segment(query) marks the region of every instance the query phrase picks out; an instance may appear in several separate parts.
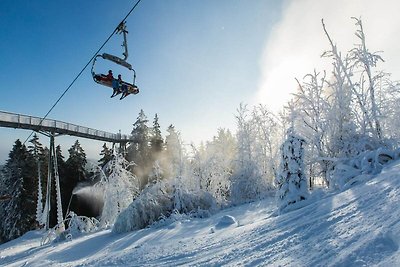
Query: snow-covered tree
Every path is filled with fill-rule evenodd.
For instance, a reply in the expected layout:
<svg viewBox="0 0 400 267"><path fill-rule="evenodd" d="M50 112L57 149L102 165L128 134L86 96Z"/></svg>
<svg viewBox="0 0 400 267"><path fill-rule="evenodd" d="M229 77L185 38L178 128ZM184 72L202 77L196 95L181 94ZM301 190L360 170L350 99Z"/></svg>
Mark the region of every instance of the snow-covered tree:
<svg viewBox="0 0 400 267"><path fill-rule="evenodd" d="M150 139L149 134L149 127L147 126L148 120L143 110L141 110L137 118L137 119L133 125L133 129L131 133L131 138L132 136L133 141L128 148L128 153L130 153L130 158L140 165L142 162L146 162L149 154L149 143Z"/></svg>
<svg viewBox="0 0 400 267"><path fill-rule="evenodd" d="M379 61L383 62L382 57L376 53L371 53L367 48L366 43L366 39L361 19L353 18L358 29L355 34L358 38L360 42L357 46L350 51L350 58L353 64L353 68L360 68L361 70L358 82L355 84L357 93L361 98L369 113L369 119L373 125L371 125L371 130L377 139L382 140L381 115L380 109L377 97L378 89L377 85L379 81L383 76L383 72L373 73L373 69Z"/></svg>
<svg viewBox="0 0 400 267"><path fill-rule="evenodd" d="M192 216L201 217L208 216L215 206L214 198L207 192L200 190L190 190L181 185L180 187L176 183L180 182L178 179L160 181L150 186L143 190L139 197L134 200L118 217L113 228L113 232L120 233L127 232L143 228L153 223L167 218L176 214L191 214Z"/></svg>
<svg viewBox="0 0 400 267"><path fill-rule="evenodd" d="M359 28L355 34L361 42L347 54L343 57L329 35L323 20L322 23L323 29L328 39L331 46L330 50L324 52L323 56L332 58L334 67L334 74L338 84L343 86L340 91L341 93L345 93L345 90L350 91L351 103L350 103L352 119L355 123L357 133L356 136L361 143L366 143L366 139L376 139L375 143L381 143L383 136L381 122L382 116L380 107L382 107L378 100L378 95L382 96L382 87L377 86L380 81L385 75L381 72L373 73L373 69L379 61L384 61L378 54L369 52L366 46L366 42L365 35L361 20L355 18L356 24ZM366 149L355 152L360 153ZM346 91L346 98L348 98L348 94ZM337 88L333 88L338 92ZM374 147L369 149L375 149Z"/></svg>
<svg viewBox="0 0 400 267"><path fill-rule="evenodd" d="M46 219L43 215L43 203L44 205L43 196L43 187L42 182L44 175L43 177L42 167L43 163L44 151L42 144L39 142L39 138L36 133L32 136L34 137L29 141L32 145L28 146L28 150L34 158L36 162L37 168L37 179L38 183L37 187L38 189L37 194L36 217L36 221L37 221L39 225L44 225L46 223Z"/></svg>
<svg viewBox="0 0 400 267"><path fill-rule="evenodd" d="M108 169L107 173L111 173L107 176L103 176L99 184L104 190L104 205L100 221L103 227L106 227L114 224L116 218L139 194L139 180L128 170L129 166L133 164L127 161L122 154L116 154L113 158L106 166Z"/></svg>
<svg viewBox="0 0 400 267"><path fill-rule="evenodd" d="M307 147L310 157L305 159L308 167L308 174L310 178L309 186L312 187L314 178L321 178L327 181L326 175L330 167L330 163L327 159L332 156L329 145L329 127L331 123L328 119L329 111L332 109L328 100L328 88L326 80L326 73L321 74L314 70L314 72L305 76L302 84L297 79L298 85L298 89L294 96L293 100L295 116L295 122L296 128L301 135L305 137L308 147Z"/></svg>
<svg viewBox="0 0 400 267"><path fill-rule="evenodd" d="M160 126L158 121L159 119L156 113L153 122L153 126L150 131L151 135L150 140L150 154L152 165L150 172L148 175L148 183L153 183L160 180L164 178L164 171L162 165L162 155L164 148L164 142L163 138L161 134Z"/></svg>
<svg viewBox="0 0 400 267"><path fill-rule="evenodd" d="M156 113L154 119L153 123L153 127L151 129L151 135L150 142L151 152L153 156L153 158L156 158L158 153L160 153L163 149L164 142L161 133L160 126L158 121L159 119L157 114Z"/></svg>
<svg viewBox="0 0 400 267"><path fill-rule="evenodd" d="M148 180L148 184L152 184L157 182L163 179L164 177L164 173L163 168L162 168L159 160L155 160L153 164L153 166L149 175Z"/></svg>
<svg viewBox="0 0 400 267"><path fill-rule="evenodd" d="M261 171L262 175L269 185L272 185L275 177L278 164L277 158L279 151L279 144L282 138L280 135L281 122L274 113L269 110L266 106L260 104L254 107L251 116L251 124L253 127L253 137L254 141L252 149L253 156L256 162L258 167Z"/></svg>
<svg viewBox="0 0 400 267"><path fill-rule="evenodd" d="M400 133L398 130L400 127L400 81L393 81L386 77L379 81L379 87L385 87L386 95L385 97L382 96L378 97L382 100L381 106L386 107L383 109L381 109L382 115L383 120L381 125L384 133L386 133L388 137L395 141L396 145L394 146L399 146L400 137Z"/></svg>
<svg viewBox="0 0 400 267"><path fill-rule="evenodd" d="M255 130L254 123L251 119L246 105L241 104L238 110L237 121L237 153L232 176L230 177L231 185L230 198L233 203L240 203L262 198L266 195L271 185L268 185L267 180L263 173L261 166L258 164L257 160L261 158L256 152L257 142L255 135Z"/></svg>
<svg viewBox="0 0 400 267"><path fill-rule="evenodd" d="M127 149L128 155L128 160L135 162L135 166L133 166L133 171L134 175L140 179L143 186L148 179L148 176L151 170L152 164L152 160L150 157L150 131L148 125L147 127L148 120L143 110L141 110L137 118L137 119L133 125L133 129L131 133L131 137L133 141L130 144Z"/></svg>
<svg viewBox="0 0 400 267"><path fill-rule="evenodd" d="M205 165L206 159L206 150L205 146L203 142L202 141L198 147L191 143L191 147L193 156L190 162L190 169L193 178L198 184L198 188L203 189L207 186L207 178Z"/></svg>
<svg viewBox="0 0 400 267"><path fill-rule="evenodd" d="M17 139L9 155L9 157L2 171L2 175L0 177L4 180L0 183L3 185L0 189L0 195L8 195L12 197L9 200L0 202L0 240L7 241L20 236L30 230L35 229L36 225L37 184L36 175L37 174L34 156L30 154L25 146Z"/></svg>
<svg viewBox="0 0 400 267"><path fill-rule="evenodd" d="M225 129L218 129L217 135L213 137L213 140L209 142L204 146L197 149L193 146L194 154L193 158L191 161L191 166L193 178L199 181L199 189L208 191L216 199L218 203L223 204L230 198L230 178L233 172L233 166L236 154L236 141L230 131Z"/></svg>
<svg viewBox="0 0 400 267"><path fill-rule="evenodd" d="M334 60L333 63L332 77L326 81L328 85L326 102L328 102L329 108L326 110L327 114L326 116L327 130L326 136L329 141L327 144L330 156L333 157L347 157L354 154L354 150L352 147L353 142L352 140L354 135L356 134L357 128L355 121L355 115L352 109L352 91L346 77L347 70L351 62L347 59L342 63L346 65L339 64L339 60Z"/></svg>
<svg viewBox="0 0 400 267"><path fill-rule="evenodd" d="M169 177L173 177L182 176L183 170L184 169L183 162L183 153L182 142L180 138L179 132L176 131L174 126L170 125L167 130L168 134L166 137L165 144L166 149L165 150L165 154L164 167L166 172Z"/></svg>
<svg viewBox="0 0 400 267"><path fill-rule="evenodd" d="M387 99L399 99L398 88L389 85L394 83L382 82L388 77L381 72L374 71L377 63L384 60L376 53L372 53L367 49L365 35L361 20L355 19L357 27L356 35L360 42L349 53L342 55L328 33L325 25L322 20L323 29L329 41L330 49L321 55L331 59L333 67L330 78L325 72L319 73L315 71L305 76L302 82L298 82L299 88L292 101L288 104L290 117L286 117L286 124L295 125L297 130L307 141L307 156L305 161L311 185L316 177L328 182L328 172L333 169L337 158L352 157L367 150L374 150L382 146L387 146L394 142L388 142L384 132L393 121L387 118L396 113ZM388 97L389 88L393 88L395 97Z"/></svg>
<svg viewBox="0 0 400 267"><path fill-rule="evenodd" d="M278 187L277 196L278 206L281 212L283 212L295 209L300 206L302 201L306 200L308 196L307 181L304 172L304 150L305 140L295 135L292 128L288 130L286 141L281 145L281 161L279 171L275 181Z"/></svg>

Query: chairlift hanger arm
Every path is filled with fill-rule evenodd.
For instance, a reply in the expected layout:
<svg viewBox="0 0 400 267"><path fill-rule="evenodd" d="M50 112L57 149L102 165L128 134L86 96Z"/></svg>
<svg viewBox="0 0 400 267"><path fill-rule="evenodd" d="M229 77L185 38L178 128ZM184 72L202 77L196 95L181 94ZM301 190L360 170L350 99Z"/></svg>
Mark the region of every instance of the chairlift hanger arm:
<svg viewBox="0 0 400 267"><path fill-rule="evenodd" d="M122 32L123 36L124 40L123 39L122 48L123 46L125 51L123 53L124 59L122 60L126 61L128 57L128 50L127 39L127 35L128 31L126 29L126 22L124 21L122 21L118 26L116 30L116 33L121 34Z"/></svg>

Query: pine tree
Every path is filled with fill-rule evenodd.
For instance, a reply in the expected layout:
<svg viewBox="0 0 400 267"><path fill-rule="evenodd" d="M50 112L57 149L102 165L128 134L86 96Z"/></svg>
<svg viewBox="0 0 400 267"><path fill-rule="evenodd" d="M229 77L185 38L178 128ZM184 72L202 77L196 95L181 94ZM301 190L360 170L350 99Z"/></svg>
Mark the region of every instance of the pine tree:
<svg viewBox="0 0 400 267"><path fill-rule="evenodd" d="M38 182L37 186L38 188L37 195L36 220L39 224L40 225L44 225L45 223L45 219L43 215L43 208L44 203L43 198L43 192L44 188L42 182L44 181L45 173L42 168L43 167L44 159L44 149L42 145L39 141L39 138L36 133L32 136L34 137L29 141L32 145L28 146L28 150L33 156L35 160L37 167L37 172Z"/></svg>
<svg viewBox="0 0 400 267"><path fill-rule="evenodd" d="M56 145L56 154L58 169L58 171L60 182L61 198L62 202L63 214L65 218L67 216L67 212L69 201L71 196L69 192L68 188L72 187L72 185L69 185L68 176L68 171L66 162L64 157L62 154L62 150L60 145ZM52 208L51 221L55 223L56 221L56 210ZM56 198L54 193L52 196L51 204L53 208L56 206ZM51 192L56 192L54 187Z"/></svg>
<svg viewBox="0 0 400 267"><path fill-rule="evenodd" d="M86 157L86 155L78 140L76 140L74 144L68 151L69 153L69 157L67 161L66 162L66 166L68 173L68 175L72 176L73 174L73 179L76 181L84 181L86 178L86 174L85 167L87 162Z"/></svg>
<svg viewBox="0 0 400 267"><path fill-rule="evenodd" d="M141 110L138 116L136 121L133 125L133 129L131 135L133 141L128 147L128 160L135 163L133 170L134 175L138 177L142 182L141 184L144 185L144 181L148 181L148 176L151 171L152 161L150 155L150 150L149 143L150 145L149 128L147 125L148 121L146 116L143 110Z"/></svg>
<svg viewBox="0 0 400 267"><path fill-rule="evenodd" d="M106 143L104 143L102 147L104 148L102 150L99 155L103 157L98 160L100 166L103 167L111 160L112 160L113 156L113 151L107 147Z"/></svg>
<svg viewBox="0 0 400 267"><path fill-rule="evenodd" d="M68 151L69 153L69 157L65 163L65 174L61 175L60 176L61 191L63 203L64 215L68 207L74 189L78 183L85 180L87 175L85 168L87 162L86 159L86 155L83 149L80 145L78 139Z"/></svg>
<svg viewBox="0 0 400 267"><path fill-rule="evenodd" d="M44 146L40 143L39 138L35 133L33 137L29 142L32 144L28 146L28 150L30 154L34 156L35 160L38 161L37 166L39 163L40 167L40 175L42 178L47 177L47 173L48 159L49 151L47 147L42 147ZM47 184L43 184L43 189L46 185Z"/></svg>
<svg viewBox="0 0 400 267"><path fill-rule="evenodd" d="M153 155L153 158L155 158L155 155L159 153L163 150L163 139L161 133L160 126L158 122L158 116L156 113L154 118L153 125L153 126L151 130L151 136L150 143L151 151Z"/></svg>
<svg viewBox="0 0 400 267"><path fill-rule="evenodd" d="M165 168L170 176L171 177L176 177L181 175L182 171L182 146L179 134L175 129L175 127L171 124L168 128L167 130L168 134L166 137L165 145L166 147L165 153L166 155L166 164Z"/></svg>
<svg viewBox="0 0 400 267"><path fill-rule="evenodd" d="M145 162L147 158L149 150L149 129L147 125L148 121L147 117L142 109L137 118L137 119L133 125L133 129L131 134L133 141L129 147L127 152L131 154L130 160L131 158L135 163L139 165Z"/></svg>
<svg viewBox="0 0 400 267"><path fill-rule="evenodd" d="M58 172L60 177L66 176L65 175L65 171L66 173L65 167L66 169L66 163L63 155L62 154L61 146L59 145L58 144L56 148L56 152L57 164L59 169Z"/></svg>
<svg viewBox="0 0 400 267"><path fill-rule="evenodd" d="M36 227L36 213L37 187L36 166L34 156L30 154L25 146L17 139L10 153L2 174L2 184L6 186L1 188L0 195L10 195L12 198L7 201L0 202L0 232L0 239L6 241L13 239Z"/></svg>
<svg viewBox="0 0 400 267"><path fill-rule="evenodd" d="M37 134L34 134L32 139L28 141L33 145L29 145L28 147L28 151L33 155L36 160L43 160L44 154L44 150L43 145L39 142L39 138Z"/></svg>
<svg viewBox="0 0 400 267"><path fill-rule="evenodd" d="M304 172L304 150L305 140L295 135L292 128L288 130L286 141L281 145L281 160L280 169L277 177L276 182L278 188L277 195L278 204L279 208L282 212L294 209L300 206L299 202L306 200L308 195L307 188L307 181Z"/></svg>

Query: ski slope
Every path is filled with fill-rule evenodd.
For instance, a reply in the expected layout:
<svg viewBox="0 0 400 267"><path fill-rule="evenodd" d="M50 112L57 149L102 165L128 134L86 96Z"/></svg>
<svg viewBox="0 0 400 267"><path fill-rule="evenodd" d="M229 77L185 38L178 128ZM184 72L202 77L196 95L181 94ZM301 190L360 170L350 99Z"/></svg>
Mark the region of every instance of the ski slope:
<svg viewBox="0 0 400 267"><path fill-rule="evenodd" d="M114 234L107 230L84 236L76 237L72 240L44 246L39 246L42 234L38 231L30 232L16 240L0 245L0 266L175 266L179 265L202 266L322 266L400 266L399 244L400 240L400 161L385 168L381 174L365 183L356 185L341 193L315 194L311 204L301 209L277 216L274 200L269 199L228 209L205 219L193 219L182 217L178 220L173 220L155 225L149 228L125 234Z"/></svg>

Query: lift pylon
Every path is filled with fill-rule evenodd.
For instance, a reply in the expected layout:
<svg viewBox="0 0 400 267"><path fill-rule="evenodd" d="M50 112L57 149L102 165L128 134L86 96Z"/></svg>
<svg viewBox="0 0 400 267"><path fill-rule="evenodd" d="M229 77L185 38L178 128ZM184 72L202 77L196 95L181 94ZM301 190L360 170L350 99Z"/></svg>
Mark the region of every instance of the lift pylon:
<svg viewBox="0 0 400 267"><path fill-rule="evenodd" d="M50 223L51 200L52 190L52 183L54 180L56 189L57 215L57 225L58 229L57 230L61 232L65 230L63 215L61 197L60 184L58 170L57 158L56 151L54 143L55 137L55 133L43 133L50 137L50 141L48 169L47 183L46 198L44 211L44 215L46 219L45 224L45 229L48 231Z"/></svg>

